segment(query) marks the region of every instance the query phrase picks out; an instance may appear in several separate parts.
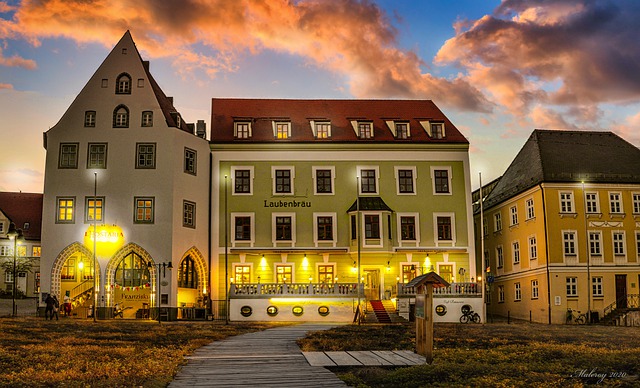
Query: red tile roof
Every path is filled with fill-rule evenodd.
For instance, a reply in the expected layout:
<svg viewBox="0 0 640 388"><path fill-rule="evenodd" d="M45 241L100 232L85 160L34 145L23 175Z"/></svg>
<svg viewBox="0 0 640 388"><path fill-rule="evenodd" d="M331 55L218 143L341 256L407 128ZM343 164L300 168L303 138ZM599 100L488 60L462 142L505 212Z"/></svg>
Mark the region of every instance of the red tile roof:
<svg viewBox="0 0 640 388"><path fill-rule="evenodd" d="M286 99L250 99L212 98L211 142L240 142L244 141L259 142L386 142L457 143L468 144L468 141L435 104L430 100L312 100ZM315 139L310 124L310 120L331 120L332 139ZM384 121L409 121L411 137L405 140L397 140ZM358 139L351 124L353 120L372 121L374 128L374 139ZM291 137L286 140L274 140L271 122L275 120L291 121ZM419 122L427 120L444 123L446 136L442 139L431 139ZM234 120L248 120L252 121L252 138L245 140L234 140Z"/></svg>
<svg viewBox="0 0 640 388"><path fill-rule="evenodd" d="M42 213L43 203L43 194L33 193L0 192L0 211L6 215L10 221L15 223L16 228L22 228L25 239L37 241L41 238ZM29 223L28 229L25 229L25 223Z"/></svg>

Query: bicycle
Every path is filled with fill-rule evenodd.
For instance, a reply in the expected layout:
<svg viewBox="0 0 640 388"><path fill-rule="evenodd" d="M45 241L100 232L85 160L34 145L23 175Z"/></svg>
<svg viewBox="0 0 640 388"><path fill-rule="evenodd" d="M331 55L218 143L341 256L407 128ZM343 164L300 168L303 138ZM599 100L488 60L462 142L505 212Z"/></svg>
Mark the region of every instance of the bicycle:
<svg viewBox="0 0 640 388"><path fill-rule="evenodd" d="M581 325L586 324L587 320L586 315L586 313L580 313L580 311L575 311L579 314L578 315L574 314L574 310L568 307L567 311L566 324L570 324L575 323Z"/></svg>
<svg viewBox="0 0 640 388"><path fill-rule="evenodd" d="M460 318L460 322L465 324L470 322L475 323L479 323L481 322L481 318L479 314L473 311L469 305L465 305L463 306L462 306L461 310L463 314Z"/></svg>

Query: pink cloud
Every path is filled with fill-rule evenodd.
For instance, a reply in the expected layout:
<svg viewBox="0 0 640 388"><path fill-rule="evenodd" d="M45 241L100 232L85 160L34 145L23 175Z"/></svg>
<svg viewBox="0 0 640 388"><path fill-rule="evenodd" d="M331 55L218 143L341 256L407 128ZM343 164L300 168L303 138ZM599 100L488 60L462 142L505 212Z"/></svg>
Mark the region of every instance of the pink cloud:
<svg viewBox="0 0 640 388"><path fill-rule="evenodd" d="M25 59L21 57L16 55L10 57L6 57L3 55L3 51L0 47L0 66L13 67L21 67L26 69L33 70L37 68L36 62L29 59Z"/></svg>

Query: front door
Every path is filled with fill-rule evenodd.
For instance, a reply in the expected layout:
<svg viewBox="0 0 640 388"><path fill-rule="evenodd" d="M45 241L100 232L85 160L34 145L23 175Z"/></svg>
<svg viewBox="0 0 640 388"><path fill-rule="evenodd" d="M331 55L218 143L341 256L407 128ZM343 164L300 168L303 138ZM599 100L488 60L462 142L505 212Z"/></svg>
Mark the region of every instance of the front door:
<svg viewBox="0 0 640 388"><path fill-rule="evenodd" d="M626 298L627 294L627 290L626 275L615 275L615 281L617 308L627 308L627 300Z"/></svg>
<svg viewBox="0 0 640 388"><path fill-rule="evenodd" d="M365 298L368 300L380 300L380 271L376 269L364 269L364 286Z"/></svg>

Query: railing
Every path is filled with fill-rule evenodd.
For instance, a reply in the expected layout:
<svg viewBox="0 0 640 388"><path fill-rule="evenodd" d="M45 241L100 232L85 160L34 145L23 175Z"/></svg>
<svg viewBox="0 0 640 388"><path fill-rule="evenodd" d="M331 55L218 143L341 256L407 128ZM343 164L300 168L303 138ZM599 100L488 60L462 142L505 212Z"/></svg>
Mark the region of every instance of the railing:
<svg viewBox="0 0 640 388"><path fill-rule="evenodd" d="M86 280L81 283L72 289L69 296L71 300L75 300L76 297L93 288L94 284L93 278L89 280Z"/></svg>
<svg viewBox="0 0 640 388"><path fill-rule="evenodd" d="M481 296L482 292L482 286L480 283L470 282L464 282L462 283L451 283L449 287L443 287L433 288L434 296ZM408 287L404 284L400 283L398 285L398 295L416 295L415 287Z"/></svg>
<svg viewBox="0 0 640 388"><path fill-rule="evenodd" d="M332 284L318 283L292 283L288 284L266 283L232 284L230 287L229 298L239 298L269 296L298 296L305 295L316 296L357 297L357 283L336 283Z"/></svg>
<svg viewBox="0 0 640 388"><path fill-rule="evenodd" d="M634 309L640 308L640 295L636 294L631 294L622 297L612 303L604 308L603 314L603 318L609 315L619 308L636 308Z"/></svg>

